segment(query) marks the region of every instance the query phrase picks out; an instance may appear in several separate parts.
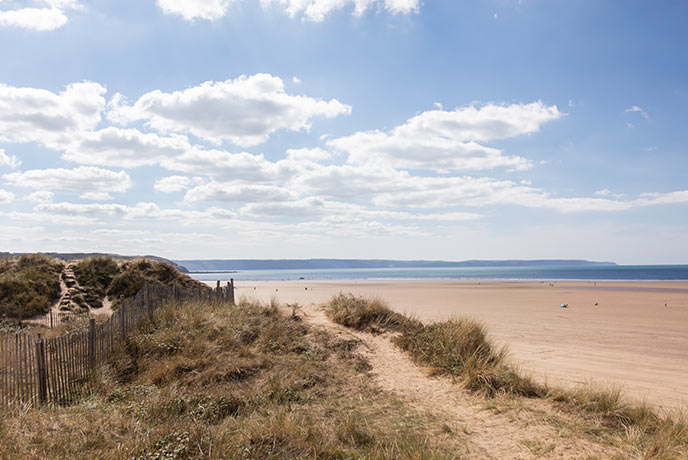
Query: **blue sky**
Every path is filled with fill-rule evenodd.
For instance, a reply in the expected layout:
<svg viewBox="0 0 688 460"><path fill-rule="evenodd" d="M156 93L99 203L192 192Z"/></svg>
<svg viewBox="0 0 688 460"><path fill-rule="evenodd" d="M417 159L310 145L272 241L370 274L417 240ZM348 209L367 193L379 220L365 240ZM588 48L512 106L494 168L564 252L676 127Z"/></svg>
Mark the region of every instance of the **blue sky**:
<svg viewBox="0 0 688 460"><path fill-rule="evenodd" d="M688 6L682 2L511 1L327 0L0 0L0 251L100 251L184 258L309 258L313 257L423 259L581 258L629 263L686 263L688 259L688 108Z"/></svg>

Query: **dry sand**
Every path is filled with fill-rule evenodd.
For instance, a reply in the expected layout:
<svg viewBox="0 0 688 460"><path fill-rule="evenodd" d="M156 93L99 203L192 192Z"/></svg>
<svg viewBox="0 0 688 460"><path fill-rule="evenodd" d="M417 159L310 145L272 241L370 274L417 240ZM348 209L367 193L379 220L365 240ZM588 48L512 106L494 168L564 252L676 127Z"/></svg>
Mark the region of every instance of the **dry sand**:
<svg viewBox="0 0 688 460"><path fill-rule="evenodd" d="M523 365L524 370L551 383L567 385L590 381L620 385L627 394L647 399L660 406L670 408L688 406L688 282L518 282L386 281L295 281L287 282L269 281L265 282L236 282L237 295L266 301L273 297L283 303L297 302L306 305L322 303L338 292L348 292L385 299L396 311L412 314L424 321L440 320L459 315L467 315L483 320L496 340L508 345L514 359ZM570 307L564 310L558 306L566 302Z"/></svg>

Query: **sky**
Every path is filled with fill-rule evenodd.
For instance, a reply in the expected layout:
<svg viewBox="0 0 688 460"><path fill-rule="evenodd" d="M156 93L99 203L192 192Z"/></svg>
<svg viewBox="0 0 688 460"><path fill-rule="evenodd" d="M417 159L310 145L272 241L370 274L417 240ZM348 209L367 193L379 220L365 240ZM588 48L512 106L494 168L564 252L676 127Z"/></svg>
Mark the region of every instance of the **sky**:
<svg viewBox="0 0 688 460"><path fill-rule="evenodd" d="M389 0L0 0L0 252L104 252L157 255L174 259L265 258L510 259L569 258L633 264L688 264L688 3L671 1Z"/></svg>

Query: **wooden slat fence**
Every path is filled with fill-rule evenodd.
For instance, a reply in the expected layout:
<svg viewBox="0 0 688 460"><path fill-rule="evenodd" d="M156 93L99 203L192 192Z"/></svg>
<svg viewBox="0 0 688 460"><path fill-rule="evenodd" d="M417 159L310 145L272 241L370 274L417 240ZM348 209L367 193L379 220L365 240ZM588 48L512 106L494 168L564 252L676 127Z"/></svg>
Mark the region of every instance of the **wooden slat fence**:
<svg viewBox="0 0 688 460"><path fill-rule="evenodd" d="M154 311L172 302L200 301L234 304L234 285L231 279L227 286L220 286L219 280L216 289L184 288L173 286L147 285L131 299L122 303L109 319L97 325L94 318L83 321L84 327L56 337L46 338L26 332L13 334L0 334L0 406L20 405L35 406L46 403L65 404L74 401L87 386L98 367L131 332L146 318L152 315Z"/></svg>

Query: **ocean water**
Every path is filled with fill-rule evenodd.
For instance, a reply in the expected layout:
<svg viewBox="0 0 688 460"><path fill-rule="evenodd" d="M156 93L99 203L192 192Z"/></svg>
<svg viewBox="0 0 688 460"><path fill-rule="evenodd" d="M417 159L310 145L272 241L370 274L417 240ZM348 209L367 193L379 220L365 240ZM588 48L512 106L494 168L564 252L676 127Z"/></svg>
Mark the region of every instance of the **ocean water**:
<svg viewBox="0 0 688 460"><path fill-rule="evenodd" d="M470 267L448 268L392 268L370 269L248 270L229 272L194 272L189 275L200 281L228 280L232 278L239 281L312 280L393 280L397 279L422 280L599 280L649 280L653 281L670 280L688 280L688 265L627 265L623 266L582 266L516 267Z"/></svg>

